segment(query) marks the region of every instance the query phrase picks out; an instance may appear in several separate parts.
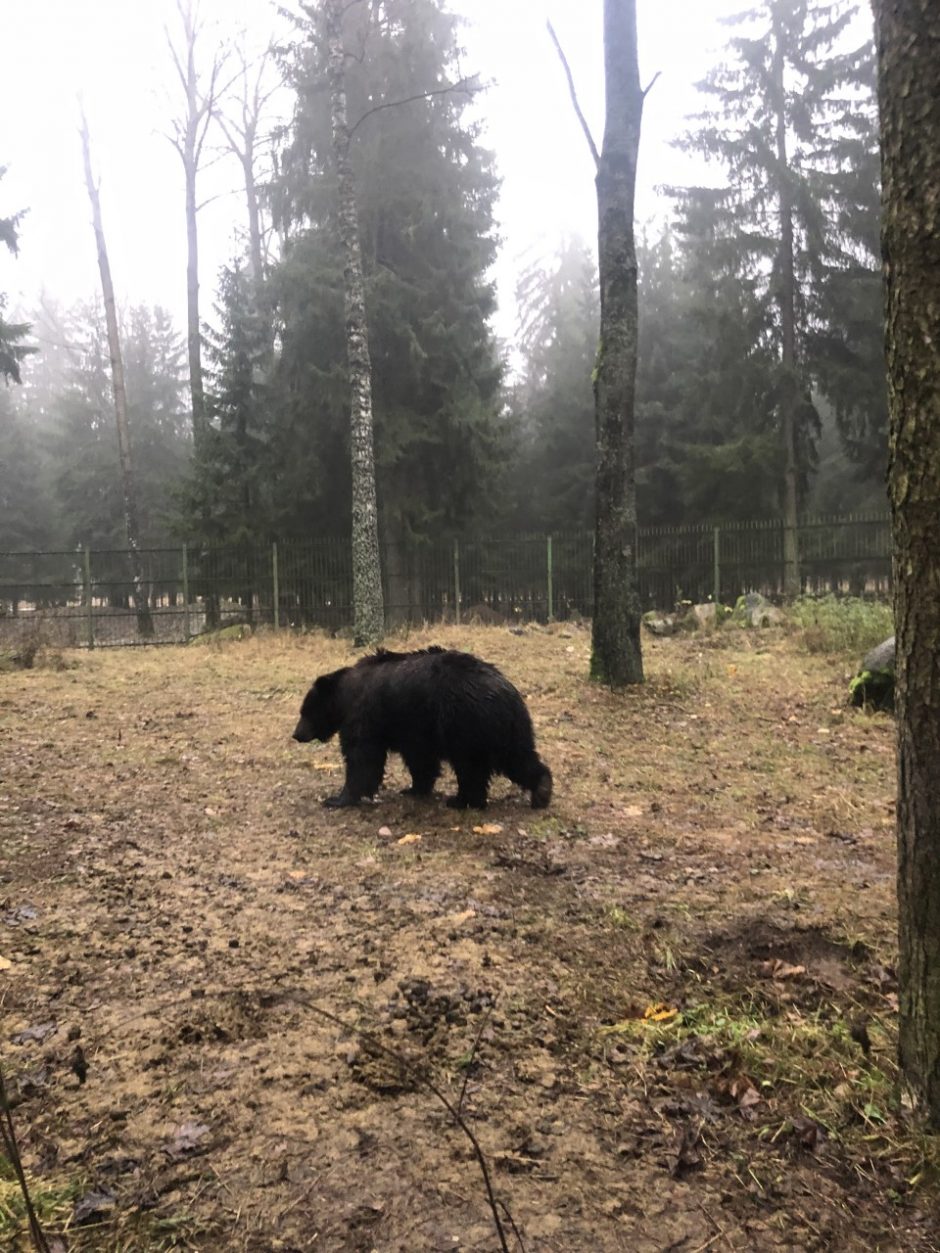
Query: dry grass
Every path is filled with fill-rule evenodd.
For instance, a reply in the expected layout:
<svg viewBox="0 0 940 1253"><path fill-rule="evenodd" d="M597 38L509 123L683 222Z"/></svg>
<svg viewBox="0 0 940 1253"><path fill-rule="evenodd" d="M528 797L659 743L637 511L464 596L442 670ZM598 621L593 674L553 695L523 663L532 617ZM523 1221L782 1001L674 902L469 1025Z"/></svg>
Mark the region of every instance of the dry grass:
<svg viewBox="0 0 940 1253"><path fill-rule="evenodd" d="M295 746L288 737L307 682L350 658L348 644L319 637L262 637L204 647L80 654L75 669L22 671L2 677L6 801L0 815L0 943L3 1064L12 1077L26 1165L50 1229L66 1229L74 1249L493 1249L493 1232L474 1162L432 1098L362 1046L361 1029L401 1050L465 1105L528 1249L934 1249L933 1157L898 1100L895 1066L893 728L890 719L848 711L843 700L854 657L808 652L799 636L737 632L646 643L647 685L616 696L587 682L588 632L561 626L517 636L494 628L417 631L396 644L463 646L499 664L526 694L557 789L551 810L535 815L507 783L497 784L486 819L400 798L401 765L393 764L380 804L335 814L316 804L340 777L338 749ZM84 1234L74 1226L74 1203L93 1190L115 1198L104 1225ZM0 1171L0 1241L23 1242L16 1198ZM85 1085L71 1071L72 1029L90 1064ZM309 1012L313 1003L340 1017L344 1031ZM55 1029L39 1041L28 1031L50 1021Z"/></svg>

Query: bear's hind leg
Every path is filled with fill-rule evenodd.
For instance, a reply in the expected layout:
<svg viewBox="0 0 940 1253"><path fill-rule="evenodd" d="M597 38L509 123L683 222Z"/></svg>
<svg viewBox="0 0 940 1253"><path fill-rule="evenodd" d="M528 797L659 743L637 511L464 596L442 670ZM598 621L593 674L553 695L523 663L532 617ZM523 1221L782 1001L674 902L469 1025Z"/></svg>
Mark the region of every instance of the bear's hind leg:
<svg viewBox="0 0 940 1253"><path fill-rule="evenodd" d="M457 778L457 795L447 799L447 805L452 808L469 808L482 809L486 808L490 770L486 761L476 758L458 758L451 761Z"/></svg>

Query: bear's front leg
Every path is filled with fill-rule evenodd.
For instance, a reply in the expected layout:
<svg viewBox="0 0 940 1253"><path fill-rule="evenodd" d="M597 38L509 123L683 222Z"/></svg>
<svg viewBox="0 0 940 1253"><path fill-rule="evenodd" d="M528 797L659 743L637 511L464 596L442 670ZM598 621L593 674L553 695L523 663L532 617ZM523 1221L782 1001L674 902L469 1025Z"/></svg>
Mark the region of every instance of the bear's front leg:
<svg viewBox="0 0 940 1253"><path fill-rule="evenodd" d="M441 762L431 751L418 751L410 749L403 753L404 762L412 777L412 785L402 790L402 795L427 798L431 796L436 782L440 774Z"/></svg>
<svg viewBox="0 0 940 1253"><path fill-rule="evenodd" d="M386 751L378 745L355 743L342 745L346 766L346 776L344 786L339 793L324 800L323 804L333 809L358 805L363 798L372 798L380 788L384 774Z"/></svg>

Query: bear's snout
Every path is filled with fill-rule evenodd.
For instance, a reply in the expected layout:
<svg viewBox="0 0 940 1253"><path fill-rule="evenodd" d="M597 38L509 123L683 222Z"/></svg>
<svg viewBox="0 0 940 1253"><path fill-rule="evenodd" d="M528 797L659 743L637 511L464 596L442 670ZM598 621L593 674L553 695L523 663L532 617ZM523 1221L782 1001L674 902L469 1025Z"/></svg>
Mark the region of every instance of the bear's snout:
<svg viewBox="0 0 940 1253"><path fill-rule="evenodd" d="M315 737L309 725L305 719L301 718L296 727L293 733L293 738L297 741L303 743L311 742Z"/></svg>

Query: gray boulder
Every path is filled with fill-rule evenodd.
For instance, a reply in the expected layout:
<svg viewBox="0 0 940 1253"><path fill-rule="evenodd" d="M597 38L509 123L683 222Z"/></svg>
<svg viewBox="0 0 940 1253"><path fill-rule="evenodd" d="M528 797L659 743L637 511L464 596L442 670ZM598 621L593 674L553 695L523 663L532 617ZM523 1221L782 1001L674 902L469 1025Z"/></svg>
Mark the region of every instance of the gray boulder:
<svg viewBox="0 0 940 1253"><path fill-rule="evenodd" d="M678 626L676 616L672 614L660 613L656 611L651 611L644 614L642 620L644 628L651 634L658 637L672 636L676 633Z"/></svg>
<svg viewBox="0 0 940 1253"><path fill-rule="evenodd" d="M773 605L761 594L757 592L750 592L738 598L732 614L733 620L743 626L755 628L780 625L784 622L784 614L780 609Z"/></svg>
<svg viewBox="0 0 940 1253"><path fill-rule="evenodd" d="M849 685L850 702L857 707L868 706L881 710L892 711L894 706L895 666L895 638L893 635L868 652L864 659L860 669Z"/></svg>

